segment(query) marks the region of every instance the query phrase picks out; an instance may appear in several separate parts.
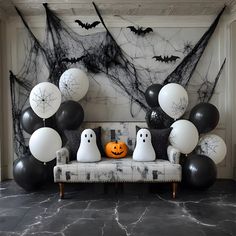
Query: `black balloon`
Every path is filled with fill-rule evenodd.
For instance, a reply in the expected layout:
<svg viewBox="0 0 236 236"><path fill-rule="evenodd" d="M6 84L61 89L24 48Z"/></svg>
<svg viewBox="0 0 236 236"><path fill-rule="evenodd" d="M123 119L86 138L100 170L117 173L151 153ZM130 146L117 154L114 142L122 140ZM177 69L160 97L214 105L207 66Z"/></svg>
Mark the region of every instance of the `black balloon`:
<svg viewBox="0 0 236 236"><path fill-rule="evenodd" d="M71 101L66 101L62 103L59 109L56 114L56 119L58 127L62 129L63 130L74 130L78 128L80 126L84 119L84 111L82 107L78 102L73 101L69 100Z"/></svg>
<svg viewBox="0 0 236 236"><path fill-rule="evenodd" d="M42 127L44 127L44 123L42 118L38 117L32 109L33 108L29 107L22 111L20 119L21 127L22 125L23 130L30 134L32 134L38 129ZM50 118L45 120L45 125L46 127L50 127L54 128L55 124L55 122L54 117L50 117Z"/></svg>
<svg viewBox="0 0 236 236"><path fill-rule="evenodd" d="M212 185L213 185L216 180L217 172L216 166L213 160L205 155L193 154L189 156L188 156L184 162L182 168L183 181L188 185L191 187L198 189L204 189L208 188Z"/></svg>
<svg viewBox="0 0 236 236"><path fill-rule="evenodd" d="M214 129L217 125L219 121L219 117L220 117L218 109L212 104L208 103L200 103L191 109L189 120L195 125L198 130L199 133L206 133Z"/></svg>
<svg viewBox="0 0 236 236"><path fill-rule="evenodd" d="M30 154L26 154L25 156L21 157L14 161L13 168L13 176L16 183L23 188L28 191L36 190L37 189L47 182L48 176L49 174L47 165L45 165L41 162L37 160Z"/></svg>
<svg viewBox="0 0 236 236"><path fill-rule="evenodd" d="M56 164L56 158L54 159L53 160L46 163L46 165L44 165L46 173L46 176L45 174L47 184L54 183L54 178L53 171L54 167Z"/></svg>
<svg viewBox="0 0 236 236"><path fill-rule="evenodd" d="M159 93L163 86L159 84L153 84L147 88L145 92L145 97L147 104L151 107L157 107L159 106L158 97Z"/></svg>
<svg viewBox="0 0 236 236"><path fill-rule="evenodd" d="M156 107L147 111L145 119L146 119L146 122L149 128L156 129L161 129L170 127L174 121L174 119L173 119L166 114L160 107Z"/></svg>

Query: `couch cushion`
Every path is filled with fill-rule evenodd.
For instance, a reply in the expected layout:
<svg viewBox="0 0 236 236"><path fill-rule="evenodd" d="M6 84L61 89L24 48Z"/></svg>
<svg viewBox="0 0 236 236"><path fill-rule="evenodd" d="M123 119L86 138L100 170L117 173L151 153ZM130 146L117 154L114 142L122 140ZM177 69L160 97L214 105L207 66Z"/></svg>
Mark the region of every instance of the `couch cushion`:
<svg viewBox="0 0 236 236"><path fill-rule="evenodd" d="M65 133L67 140L66 146L70 152L70 160L76 160L77 152L80 145L81 135L81 134L83 130L79 129L77 130L65 130ZM101 127L96 127L98 128L93 128L93 129L96 134L96 142L99 150L101 154L101 156L105 156L105 153L102 145L101 138Z"/></svg>
<svg viewBox="0 0 236 236"><path fill-rule="evenodd" d="M147 129L151 132L152 140L152 144L156 154L156 158L159 159L168 160L167 151L167 149L169 141L168 142L170 131L171 133L172 128L160 129L151 129L145 128ZM140 128L141 129L139 126L136 126L136 134Z"/></svg>

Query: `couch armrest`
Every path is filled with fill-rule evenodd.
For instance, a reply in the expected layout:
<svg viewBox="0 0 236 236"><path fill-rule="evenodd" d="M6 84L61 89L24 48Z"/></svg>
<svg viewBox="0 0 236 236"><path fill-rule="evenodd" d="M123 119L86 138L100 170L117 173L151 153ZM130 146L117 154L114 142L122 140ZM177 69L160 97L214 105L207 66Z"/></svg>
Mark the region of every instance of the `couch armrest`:
<svg viewBox="0 0 236 236"><path fill-rule="evenodd" d="M67 164L69 161L69 150L66 148L64 147L60 149L56 152L56 155L57 165Z"/></svg>
<svg viewBox="0 0 236 236"><path fill-rule="evenodd" d="M179 164L180 154L181 154L179 150L176 148L170 145L169 145L167 149L167 153L169 161L174 164Z"/></svg>

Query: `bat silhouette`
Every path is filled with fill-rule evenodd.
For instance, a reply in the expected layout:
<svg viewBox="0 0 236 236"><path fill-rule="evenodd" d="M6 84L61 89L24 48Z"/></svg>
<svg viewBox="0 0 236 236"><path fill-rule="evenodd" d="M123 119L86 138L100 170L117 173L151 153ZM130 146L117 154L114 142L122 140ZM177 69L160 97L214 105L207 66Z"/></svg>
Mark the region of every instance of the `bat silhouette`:
<svg viewBox="0 0 236 236"><path fill-rule="evenodd" d="M95 28L99 23L100 25L100 21L94 21L94 22L90 24L91 23L83 23L83 22L79 20L75 20L76 24L77 22L80 27L81 25L81 27L86 29L86 30L90 29L94 27Z"/></svg>
<svg viewBox="0 0 236 236"><path fill-rule="evenodd" d="M153 32L153 29L149 27L148 28L138 27L137 26L137 30L134 26L128 26L127 29L128 27L131 31L132 32L136 33L135 34L143 36L148 33Z"/></svg>
<svg viewBox="0 0 236 236"><path fill-rule="evenodd" d="M64 58L59 61L61 62L65 62L74 64L81 61L85 56L82 56L78 58L72 57L74 58Z"/></svg>
<svg viewBox="0 0 236 236"><path fill-rule="evenodd" d="M168 56L163 56L165 57L159 56L153 56L153 58L157 61L163 62L166 63L176 62L180 57L172 55L170 57Z"/></svg>

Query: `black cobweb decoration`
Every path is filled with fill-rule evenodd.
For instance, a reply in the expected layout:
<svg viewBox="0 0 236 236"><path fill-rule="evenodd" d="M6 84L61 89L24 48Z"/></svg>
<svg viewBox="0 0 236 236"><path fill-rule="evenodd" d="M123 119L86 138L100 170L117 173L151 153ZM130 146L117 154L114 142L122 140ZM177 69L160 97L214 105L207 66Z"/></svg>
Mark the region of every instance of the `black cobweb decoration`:
<svg viewBox="0 0 236 236"><path fill-rule="evenodd" d="M28 55L25 59L24 63L19 72L15 74L10 70L10 85L11 93L12 111L14 139L14 148L15 152L20 156L24 154L29 151L29 150L20 122L20 118L22 111L26 105L28 100L31 89L38 83L38 75L40 74L42 66L42 62L45 62L44 50L41 44L34 35L33 35L24 19L18 9L16 8L17 12L21 18L26 28L28 33L29 43ZM42 60L39 59L41 56Z"/></svg>
<svg viewBox="0 0 236 236"><path fill-rule="evenodd" d="M132 62L132 58L125 54L113 37L106 26L95 4L93 4L99 17L106 31L84 36L78 34L73 31L50 10L46 4L44 4L47 16L47 38L46 42L50 42L50 47L47 54L49 59L50 67L50 74L49 78L53 83L57 84L61 74L65 71L69 63L74 62L81 66L86 68L88 72L94 74L101 73L105 73L112 83L113 85L118 87L120 92L121 92L130 99L131 103L136 102L141 108L146 109L146 104L144 98L144 94L145 90L150 83L148 80L146 84L141 82L141 72ZM79 61L75 61L76 57Z"/></svg>
<svg viewBox="0 0 236 236"><path fill-rule="evenodd" d="M126 54L118 44L106 26L95 4L94 6L99 18L106 31L85 35L81 35L75 32L71 29L48 8L47 4L43 4L45 8L47 20L46 37L44 41L40 42L34 35L19 11L17 10L27 30L30 44L27 53L24 64L17 74L10 73L12 103L12 109L14 130L15 152L19 155L23 154L29 150L20 123L20 116L23 110L28 104L28 98L31 90L40 80L42 72L44 70L44 77L51 82L58 85L61 74L73 65L88 71L92 78L99 84L98 78L92 76L99 73L104 73L112 84L120 94L129 98L130 102L130 112L133 117L137 111L133 110L133 105L136 104L142 109L146 110L147 108L144 95L146 88L150 85L155 82L151 76L149 70L134 64L132 57ZM207 32L203 36L192 50L172 73L166 78L165 82L176 82L186 86L198 62L215 28L224 9L223 9ZM197 59L193 59L195 55Z"/></svg>
<svg viewBox="0 0 236 236"><path fill-rule="evenodd" d="M226 7L224 7L220 12L213 23L197 43L194 47L185 57L182 61L172 73L165 79L164 84L171 83L178 83L185 87L187 86L198 63L208 43L218 24L220 18L224 11Z"/></svg>
<svg viewBox="0 0 236 236"><path fill-rule="evenodd" d="M210 101L212 97L216 86L222 72L226 62L226 60L225 58L216 77L213 82L209 81L207 77L206 77L204 82L200 85L200 87L197 92L198 94L198 98L200 102L208 102Z"/></svg>

